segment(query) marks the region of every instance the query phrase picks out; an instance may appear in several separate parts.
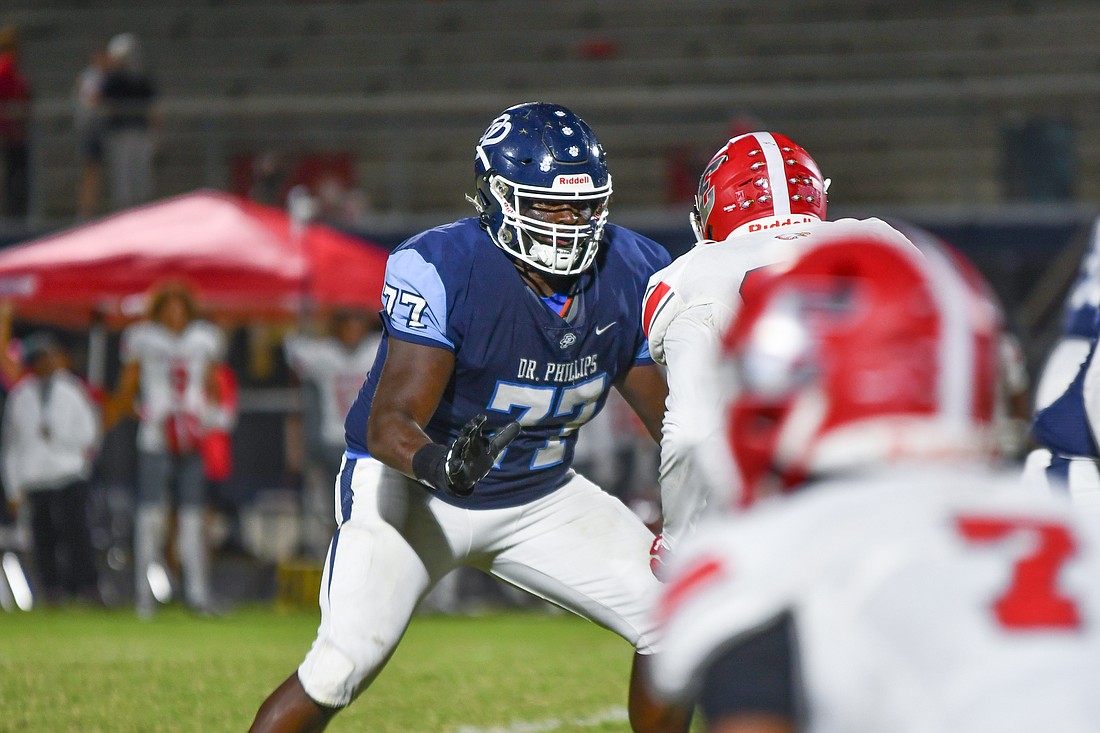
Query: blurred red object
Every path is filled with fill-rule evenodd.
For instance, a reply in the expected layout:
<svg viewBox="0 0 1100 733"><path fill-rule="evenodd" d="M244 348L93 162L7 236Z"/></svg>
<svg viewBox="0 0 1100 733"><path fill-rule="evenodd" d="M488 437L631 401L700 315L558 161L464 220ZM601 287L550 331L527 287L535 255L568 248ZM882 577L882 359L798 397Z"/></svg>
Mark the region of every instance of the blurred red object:
<svg viewBox="0 0 1100 733"><path fill-rule="evenodd" d="M296 225L285 211L214 191L198 191L119 213L97 221L0 250L0 296L14 299L21 319L82 328L99 319L115 327L143 315L147 292L157 283L170 278L192 287L207 313L249 320L283 320L297 317L308 307L344 307L380 310L387 249L320 224Z"/></svg>
<svg viewBox="0 0 1100 733"><path fill-rule="evenodd" d="M268 205L282 205L286 200L288 191L297 185L305 185L313 195L318 195L320 184L326 179L334 179L347 189L355 187L354 157L348 152L313 152L295 156L285 156L272 151L237 155L231 162L232 193Z"/></svg>
<svg viewBox="0 0 1100 733"><path fill-rule="evenodd" d="M205 476L208 481L227 481L232 474L233 467L232 444L232 430L237 418L239 401L239 386L235 374L230 366L223 362L216 367L213 375L218 385L220 395L218 405L221 421L207 429L200 444Z"/></svg>
<svg viewBox="0 0 1100 733"><path fill-rule="evenodd" d="M581 58L589 60L607 60L618 56L619 46L618 42L613 39L605 37L593 37L581 41L578 45L578 53Z"/></svg>

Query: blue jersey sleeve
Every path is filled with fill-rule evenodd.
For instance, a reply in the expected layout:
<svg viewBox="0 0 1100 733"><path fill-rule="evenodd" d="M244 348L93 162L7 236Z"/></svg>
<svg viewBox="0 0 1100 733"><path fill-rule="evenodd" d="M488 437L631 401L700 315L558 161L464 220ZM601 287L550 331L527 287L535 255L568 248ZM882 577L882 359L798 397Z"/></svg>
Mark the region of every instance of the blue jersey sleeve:
<svg viewBox="0 0 1100 733"><path fill-rule="evenodd" d="M1098 334L1095 322L1100 310L1100 219L1096 220L1091 231L1089 244L1080 266L1077 278L1070 291L1065 304L1064 327L1064 335L1091 338Z"/></svg>
<svg viewBox="0 0 1100 733"><path fill-rule="evenodd" d="M415 249L402 249L394 252L388 259L383 289L384 319L390 335L403 340L454 350L455 345L447 333L447 315L448 309L447 290L436 266L424 258L423 254Z"/></svg>

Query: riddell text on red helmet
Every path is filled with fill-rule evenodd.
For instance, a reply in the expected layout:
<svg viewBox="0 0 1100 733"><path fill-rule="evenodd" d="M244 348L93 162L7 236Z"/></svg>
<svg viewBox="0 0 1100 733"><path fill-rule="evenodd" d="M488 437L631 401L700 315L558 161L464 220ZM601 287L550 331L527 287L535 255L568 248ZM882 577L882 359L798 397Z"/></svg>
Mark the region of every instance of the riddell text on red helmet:
<svg viewBox="0 0 1100 733"><path fill-rule="evenodd" d="M748 231L753 232L782 227L798 224L809 223L817 221L815 217L804 216L796 218L788 218L783 221L777 219L769 223L762 223L756 222L749 225Z"/></svg>

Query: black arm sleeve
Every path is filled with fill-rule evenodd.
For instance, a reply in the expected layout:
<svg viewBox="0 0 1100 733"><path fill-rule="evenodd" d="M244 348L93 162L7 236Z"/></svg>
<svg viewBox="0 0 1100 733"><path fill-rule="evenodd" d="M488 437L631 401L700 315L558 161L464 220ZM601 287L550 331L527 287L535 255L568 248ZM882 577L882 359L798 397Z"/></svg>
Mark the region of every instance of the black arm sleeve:
<svg viewBox="0 0 1100 733"><path fill-rule="evenodd" d="M717 654L711 661L704 675L699 704L706 719L712 721L737 714L750 713L768 713L787 718L794 722L800 719L798 708L801 700L801 687L798 668L795 629L791 615L787 612L759 629L736 639Z"/></svg>

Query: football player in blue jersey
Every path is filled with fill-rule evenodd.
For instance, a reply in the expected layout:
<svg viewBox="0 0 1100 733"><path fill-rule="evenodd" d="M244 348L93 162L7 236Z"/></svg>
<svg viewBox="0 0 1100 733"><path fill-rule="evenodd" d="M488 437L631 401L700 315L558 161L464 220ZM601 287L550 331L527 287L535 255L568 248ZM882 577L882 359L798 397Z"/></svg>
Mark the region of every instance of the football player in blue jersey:
<svg viewBox="0 0 1100 733"><path fill-rule="evenodd" d="M554 104L526 103L509 108L493 120L475 147L476 195L469 197L478 214L416 235L395 249L388 260L384 289L384 339L377 359L346 419L347 451L337 483L337 525L324 569L320 597L321 625L306 659L261 706L251 730L255 732L318 731L372 682L394 651L420 599L452 568L471 565L606 627L628 640L636 649L628 707L634 731L685 731L689 715L652 702L643 683L647 659L658 643L646 610L658 588L647 555L654 536L626 506L571 469L578 429L602 408L610 389L616 386L655 438L659 438L667 388L662 372L652 361L641 325L641 301L649 276L671 260L658 243L606 222L612 186L603 149L589 126L568 109Z"/></svg>
<svg viewBox="0 0 1100 733"><path fill-rule="evenodd" d="M1039 446L1028 455L1024 475L1030 483L1059 490L1068 490L1076 503L1100 508L1100 415L1097 411L1095 395L1100 387L1100 361L1096 357L1100 325L1100 218L1093 225L1087 250L1081 263L1077 279L1069 291L1065 306L1063 333L1050 353L1042 370L1035 397L1035 413L1030 432Z"/></svg>

